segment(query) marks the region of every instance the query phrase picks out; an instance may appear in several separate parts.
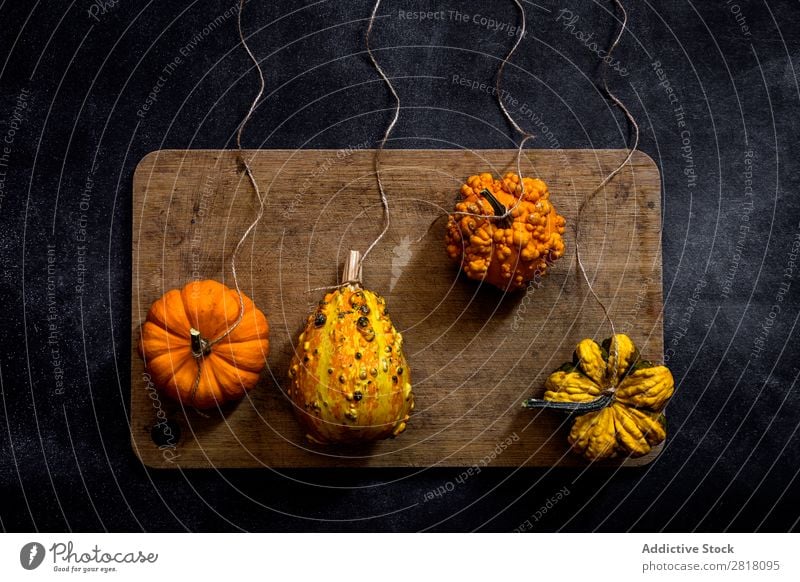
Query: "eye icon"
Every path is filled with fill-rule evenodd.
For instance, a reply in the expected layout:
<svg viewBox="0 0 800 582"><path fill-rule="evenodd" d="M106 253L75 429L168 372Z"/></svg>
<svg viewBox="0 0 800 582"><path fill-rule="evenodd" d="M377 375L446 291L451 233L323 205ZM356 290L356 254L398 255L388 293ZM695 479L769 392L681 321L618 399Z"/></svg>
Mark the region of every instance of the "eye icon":
<svg viewBox="0 0 800 582"><path fill-rule="evenodd" d="M23 568L27 570L33 570L40 566L45 557L45 549L43 545L37 542L30 542L23 546L20 552L20 562Z"/></svg>

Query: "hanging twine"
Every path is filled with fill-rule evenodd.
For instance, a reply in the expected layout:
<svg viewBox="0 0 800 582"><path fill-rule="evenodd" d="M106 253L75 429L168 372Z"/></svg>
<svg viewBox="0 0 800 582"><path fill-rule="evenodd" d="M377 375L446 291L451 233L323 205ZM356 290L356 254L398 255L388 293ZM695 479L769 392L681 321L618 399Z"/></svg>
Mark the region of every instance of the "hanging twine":
<svg viewBox="0 0 800 582"><path fill-rule="evenodd" d="M611 92L608 85L608 61L604 59L601 66L601 73L602 87L605 94L617 107L623 111L629 124L633 128L634 134L633 144L623 161L598 184L584 199L578 209L575 227L575 255L579 270L591 294L602 310L605 318L608 322L612 333L612 337L609 348L610 352L609 357L613 363L612 376L617 377L618 356L615 325L608 308L595 291L590 281L581 256L580 229L582 215L589 202L629 163L638 146L640 133L638 124L630 111L618 97ZM609 57L617 47L627 26L627 13L621 0L614 0L615 6L622 12L622 23L607 52Z"/></svg>
<svg viewBox="0 0 800 582"><path fill-rule="evenodd" d="M580 227L584 210L597 193L601 190L630 162L639 142L640 130L638 124L630 111L618 97L609 90L607 77L608 65L605 59L601 67L602 88L607 97L619 108L623 111L634 134L633 144L623 161L600 182L583 200L579 206L575 226L575 252L577 265L590 293L602 310L605 318L611 329L612 335L609 347L609 360L612 364L610 378L616 379L618 375L618 350L615 325L608 308L596 292L589 278L581 256ZM546 408L585 413L602 409L611 404L618 382L612 382L597 399L589 402L554 402L538 399L529 399L522 405L528 408ZM622 12L622 23L607 52L609 58L617 46L627 26L627 14L621 0L614 0L615 6Z"/></svg>
<svg viewBox="0 0 800 582"><path fill-rule="evenodd" d="M363 263L372 250L379 244L389 230L390 224L390 216L389 201L383 184L381 163L384 148L399 118L400 108L400 98L390 80L376 59L370 44L370 39L381 0L376 0L372 10L365 36L366 51L374 67L389 89L395 103L392 118L375 152L374 161L374 168L383 214L383 227L381 231L360 257L358 261L358 270L359 276L357 280L352 277L343 277L343 281L339 285L318 287L308 289L306 293L332 290L353 284L361 284L360 274L362 269Z"/></svg>
<svg viewBox="0 0 800 582"><path fill-rule="evenodd" d="M263 216L265 205L265 198L260 191L258 184L255 178L248 160L244 157L241 140L244 130L265 90L265 78L259 62L246 42L242 26L242 12L246 0L240 0L237 22L238 31L241 43L256 68L259 79L259 89L237 131L236 142L239 155L239 161L253 188L259 203L259 208L255 218L242 235L234 248L231 259L231 269L235 287L239 299L240 307L239 314L236 321L222 334L210 343L212 345L227 336L240 324L244 314L244 304L236 268L236 259L242 246L249 235L256 227Z"/></svg>
<svg viewBox="0 0 800 582"><path fill-rule="evenodd" d="M366 51L373 65L387 86L394 99L395 103L392 118L375 153L374 166L379 193L383 210L384 222L382 231L369 246L362 255L359 264L359 269L367 256L383 238L389 229L390 221L389 201L383 184L381 164L383 151L386 143L399 118L401 102L399 96L391 82L374 56L370 43L370 39L381 0L376 0L369 21L365 37Z"/></svg>
<svg viewBox="0 0 800 582"><path fill-rule="evenodd" d="M629 149L625 159L599 183L583 200L579 206L575 226L575 252L578 269L587 285L589 292L601 308L612 330L611 352L616 356L616 329L608 308L596 292L589 278L581 256L580 229L583 213L588 204L630 161L639 143L639 127L633 115L620 99L609 90L607 74L608 68L607 60L603 59L601 67L602 90L609 99L624 112L628 122L634 131L633 147ZM521 20L520 35L498 68L495 85L496 93L501 111L512 126L521 136L516 157L517 174L520 180L520 194L516 202L503 214L482 214L463 212L453 213L463 216L471 216L487 219L502 220L508 218L524 199L524 181L521 169L521 161L524 145L535 136L522 128L513 117L505 105L500 87L504 71L525 35L527 25L525 11L520 0L513 0L519 11ZM613 1L622 13L622 23L606 54L610 57L618 45L627 27L627 14L620 0ZM614 367L618 358L614 357ZM616 376L616 368L611 372Z"/></svg>
<svg viewBox="0 0 800 582"><path fill-rule="evenodd" d="M243 167L245 173L248 177L259 202L259 207L256 217L243 234L234 249L231 260L231 270L240 303L240 312L237 320L231 328L225 332L222 337L231 332L241 321L244 311L244 306L235 264L236 258L244 242L263 217L265 205L265 198L260 191L248 160L243 156L241 140L244 130L265 90L265 78L259 62L246 42L242 27L242 12L246 0L240 0L237 22L239 36L243 47L256 68L259 79L259 89L237 131L236 143L239 154L239 160Z"/></svg>
<svg viewBox="0 0 800 582"><path fill-rule="evenodd" d="M520 0L513 0L517 7L521 18L520 33L515 43L501 62L495 77L495 93L498 97L498 103L504 116L516 131L522 136L518 145L516 159L517 174L520 180L520 193L515 203L502 214L484 214L459 211L453 212L452 215L467 216L500 221L501 222L511 217L513 213L523 201L525 193L524 181L521 169L521 160L525 144L530 140L534 139L535 135L524 130L516 121L507 108L502 98L501 83L506 65L508 64L525 36L527 27L526 15Z"/></svg>
<svg viewBox="0 0 800 582"><path fill-rule="evenodd" d="M244 130L265 90L265 80L263 72L257 59L249 47L245 39L242 26L242 12L246 0L240 0L237 21L238 32L241 43L257 70L259 79L259 89L237 131L236 143L239 155L239 161L253 188L259 202L259 208L255 218L243 234L234 248L231 258L231 270L239 305L238 317L222 334L211 340L200 339L198 330L191 329L193 341L199 342L199 350L192 350L199 369L191 392L191 399L194 400L201 378L203 360L213 346L221 341L236 329L240 324L244 315L245 306L236 269L236 259L244 242L263 217L265 205L265 199L260 190L254 176L248 160L243 156L241 141Z"/></svg>

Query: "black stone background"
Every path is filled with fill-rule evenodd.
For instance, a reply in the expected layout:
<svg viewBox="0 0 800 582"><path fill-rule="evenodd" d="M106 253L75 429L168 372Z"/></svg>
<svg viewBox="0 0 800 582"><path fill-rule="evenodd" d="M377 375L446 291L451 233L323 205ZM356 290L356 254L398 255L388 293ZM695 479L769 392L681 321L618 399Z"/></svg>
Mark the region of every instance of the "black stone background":
<svg viewBox="0 0 800 582"><path fill-rule="evenodd" d="M130 310L131 181L137 161L159 148L227 148L256 88L256 75L237 40L234 17L206 36L165 83L153 108L142 119L136 114L167 63L235 0L156 2L121 0L101 11L88 0L69 2L0 2L0 141L15 129L2 189L2 396L0 442L0 524L4 530L269 530L459 530L511 531L530 519L530 529L575 531L676 530L782 531L797 528L800 462L797 339L799 272L791 269L800 234L798 132L800 49L800 7L789 1L629 1L630 26L616 54L630 75L610 75L612 86L642 123L641 149L655 158L663 174L665 338L678 390L668 409L671 434L662 457L645 469L620 472L486 468L439 499L422 503L425 493L455 481L461 470L306 470L148 471L131 452L127 423ZM338 148L379 139L389 118L390 97L362 51L369 2L324 0L316 2L249 2L244 25L266 72L268 91L245 135L246 148ZM399 10L455 10L515 23L518 15L512 2L384 0L374 37L378 57L403 98L402 115L389 147L512 148L515 137L490 95L453 85L452 74L490 82L512 39L472 22L401 20ZM542 116L563 148L625 147L624 119L596 91L597 58L557 21L558 9L568 8L580 17L575 29L592 32L603 46L610 40L611 2L524 2L531 30L507 72L505 87ZM55 246L54 313L64 371L64 395L57 394L48 338L47 244ZM697 182L688 187L681 132L671 105L650 64L659 59L685 112ZM90 175L93 183L87 215L85 288L77 292L80 197ZM736 246L745 212L745 155L753 154L753 208L738 264ZM22 90L28 90L20 128L13 128L14 107ZM735 269L731 295L723 296L722 278ZM737 7L752 30L748 37L735 21ZM570 494L534 517L565 486ZM763 352L752 353L759 334L765 337ZM535 147L552 147L540 136Z"/></svg>

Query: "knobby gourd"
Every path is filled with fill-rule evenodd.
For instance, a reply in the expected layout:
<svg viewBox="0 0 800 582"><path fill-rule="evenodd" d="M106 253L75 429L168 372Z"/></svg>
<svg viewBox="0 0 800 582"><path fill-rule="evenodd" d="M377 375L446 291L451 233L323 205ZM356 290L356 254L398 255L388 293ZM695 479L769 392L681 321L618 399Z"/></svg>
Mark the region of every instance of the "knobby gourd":
<svg viewBox="0 0 800 582"><path fill-rule="evenodd" d="M269 350L269 328L267 319L248 297L242 293L240 302L238 293L215 280L192 281L181 289L172 289L153 303L142 326L138 350L145 363L145 369L161 392L185 405L205 409L241 398L256 385L265 366Z"/></svg>
<svg viewBox="0 0 800 582"><path fill-rule="evenodd" d="M446 233L446 250L451 259L460 263L463 272L470 278L486 282L508 291L523 289L531 282L544 276L553 262L565 253L563 238L565 219L559 215L549 198L548 186L540 179L523 178L524 194L520 200L522 189L519 176L514 173L507 173L502 180L494 179L491 174L485 173L469 177L460 190L461 200L456 203L454 213L450 215ZM510 216L501 219L510 210Z"/></svg>
<svg viewBox="0 0 800 582"><path fill-rule="evenodd" d="M324 297L315 311L308 316L305 328L301 334L289 370L289 393L297 417L310 441L322 444L365 442L396 436L404 431L414 406L410 372L403 349L403 338L391 321L385 299L361 286L359 264L360 254L352 250L343 275L344 285Z"/></svg>
<svg viewBox="0 0 800 582"><path fill-rule="evenodd" d="M611 337L600 344L591 339L584 339L577 345L572 362L566 363L548 377L545 383L544 400L530 399L522 403L525 408L547 408L565 410L576 414L568 438L573 450L589 460L596 460L621 455L635 457L647 454L653 447L666 439L666 423L662 411L674 392L673 376L667 367L642 360L635 345L627 335L617 334L612 345Z"/></svg>

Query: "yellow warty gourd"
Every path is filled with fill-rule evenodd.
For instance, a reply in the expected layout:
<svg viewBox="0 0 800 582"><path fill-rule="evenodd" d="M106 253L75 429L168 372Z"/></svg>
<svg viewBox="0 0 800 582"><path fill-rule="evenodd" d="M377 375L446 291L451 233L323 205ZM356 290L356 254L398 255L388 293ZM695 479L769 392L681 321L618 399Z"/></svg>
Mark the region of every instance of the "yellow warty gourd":
<svg viewBox="0 0 800 582"><path fill-rule="evenodd" d="M385 299L356 282L342 287L326 295L315 312L308 316L304 331L300 334L295 354L291 362L289 395L293 401L296 415L310 441L323 444L364 442L396 436L405 431L414 403L410 372L403 349L403 338L391 321Z"/></svg>

